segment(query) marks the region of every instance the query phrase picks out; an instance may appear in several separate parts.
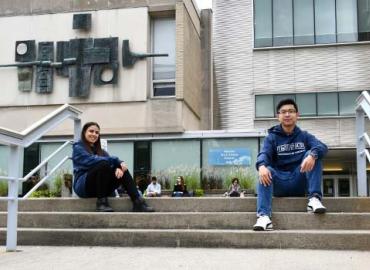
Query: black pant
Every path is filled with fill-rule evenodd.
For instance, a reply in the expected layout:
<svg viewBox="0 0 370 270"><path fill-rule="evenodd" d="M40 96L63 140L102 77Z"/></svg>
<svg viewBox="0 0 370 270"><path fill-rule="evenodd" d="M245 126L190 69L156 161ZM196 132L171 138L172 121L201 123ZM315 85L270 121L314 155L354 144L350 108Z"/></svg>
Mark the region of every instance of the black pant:
<svg viewBox="0 0 370 270"><path fill-rule="evenodd" d="M107 161L100 162L88 171L86 181L86 187L85 185L86 192L89 197L93 197L102 198L110 196L114 191L116 189L122 184L125 189L132 200L136 200L139 196L135 183L131 175L127 169L121 179L117 179L115 175L115 170L117 169L111 167Z"/></svg>
<svg viewBox="0 0 370 270"><path fill-rule="evenodd" d="M236 191L232 191L229 195L231 197L240 197L240 193Z"/></svg>

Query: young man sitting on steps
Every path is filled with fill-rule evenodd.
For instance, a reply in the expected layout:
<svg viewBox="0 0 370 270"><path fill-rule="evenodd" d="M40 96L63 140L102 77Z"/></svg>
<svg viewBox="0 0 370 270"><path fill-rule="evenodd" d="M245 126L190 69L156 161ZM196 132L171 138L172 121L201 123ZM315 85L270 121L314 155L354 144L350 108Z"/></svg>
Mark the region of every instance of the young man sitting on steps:
<svg viewBox="0 0 370 270"><path fill-rule="evenodd" d="M307 190L308 196L307 211L315 213L325 213L326 209L321 202L322 194L321 190L322 172L322 165L321 160L327 152L327 146L312 135L306 131L302 131L296 124L299 115L297 106L294 100L290 99L286 99L279 102L276 108L277 115L280 125L274 126L268 130L268 136L265 138L262 151L258 155L256 165L259 175L259 182L257 188L257 221L253 228L254 231L272 230L271 213L272 199L272 195L279 197L288 196L304 196Z"/></svg>

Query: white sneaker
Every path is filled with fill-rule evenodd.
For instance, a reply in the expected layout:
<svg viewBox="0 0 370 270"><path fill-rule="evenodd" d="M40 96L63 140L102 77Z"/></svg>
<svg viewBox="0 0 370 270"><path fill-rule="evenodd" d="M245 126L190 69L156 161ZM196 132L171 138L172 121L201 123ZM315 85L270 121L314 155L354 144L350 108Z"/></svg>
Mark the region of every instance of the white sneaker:
<svg viewBox="0 0 370 270"><path fill-rule="evenodd" d="M256 224L253 226L253 230L256 231L260 231L273 230L273 226L271 220L268 216L265 215L263 216L258 217Z"/></svg>
<svg viewBox="0 0 370 270"><path fill-rule="evenodd" d="M319 213L325 213L326 211L326 207L324 207L320 200L316 197L311 197L313 198L310 198L308 203L307 206L307 210L308 212Z"/></svg>

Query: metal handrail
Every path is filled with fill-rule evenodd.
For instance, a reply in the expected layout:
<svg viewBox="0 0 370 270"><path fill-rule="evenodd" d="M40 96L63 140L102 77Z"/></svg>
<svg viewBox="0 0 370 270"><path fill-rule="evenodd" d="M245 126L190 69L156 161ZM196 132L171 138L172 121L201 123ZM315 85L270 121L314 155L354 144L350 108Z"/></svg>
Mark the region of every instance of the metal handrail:
<svg viewBox="0 0 370 270"><path fill-rule="evenodd" d="M52 158L63 149L68 145L72 143L72 141L66 141L66 142L51 154L45 159L37 166L24 177L22 178L17 178L5 176L0 176L1 179L6 180L18 180L23 182L26 181L32 176L39 170Z"/></svg>
<svg viewBox="0 0 370 270"><path fill-rule="evenodd" d="M41 168L52 158L63 149L68 145L72 143L72 141L66 141L66 142L44 160L36 167L23 178L20 179L23 181L27 181L30 177L34 175L34 173L38 171Z"/></svg>
<svg viewBox="0 0 370 270"><path fill-rule="evenodd" d="M27 199L34 191L38 189L38 187L42 185L53 173L69 159L70 159L70 157L66 156L43 178L29 191L28 192L28 193L24 195L21 199Z"/></svg>
<svg viewBox="0 0 370 270"><path fill-rule="evenodd" d="M370 146L370 139L369 135L365 132L365 113L369 120L370 118L370 96L367 91L363 91L356 101L357 104L356 109L356 147L357 169L357 182L358 196L367 196L367 180L366 163L367 159L370 163L370 154L366 147L366 146Z"/></svg>
<svg viewBox="0 0 370 270"><path fill-rule="evenodd" d="M67 119L74 119L74 139L78 140L81 128L81 121L79 115L83 112L68 104L65 104L56 110L35 123L28 128L21 132L17 132L12 130L0 127L0 144L9 145L10 150L9 167L9 175L2 178L8 181L8 196L0 198L1 201L8 200L7 225L7 230L6 251L16 251L17 245L17 230L18 208L18 185L20 181L25 181L44 165L58 152L71 142L67 142L59 148L50 156L24 177L21 177L21 166L23 162L23 151L24 147L27 147L60 124L62 122ZM22 198L25 199L40 185L66 161L69 157L65 157L62 161L57 164L34 188Z"/></svg>

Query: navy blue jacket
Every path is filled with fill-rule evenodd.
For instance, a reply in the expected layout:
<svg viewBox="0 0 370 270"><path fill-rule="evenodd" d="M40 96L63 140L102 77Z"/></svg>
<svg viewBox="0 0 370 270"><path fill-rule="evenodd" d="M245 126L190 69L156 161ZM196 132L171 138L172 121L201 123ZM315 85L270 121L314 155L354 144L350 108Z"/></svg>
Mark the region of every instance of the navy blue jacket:
<svg viewBox="0 0 370 270"><path fill-rule="evenodd" d="M315 156L320 159L327 153L327 146L316 138L316 137L306 131L302 131L299 127L295 127L292 134L286 134L280 125L276 125L268 130L268 136L265 138L262 150L258 155L256 165L257 170L262 165L269 166L276 169L286 171L292 171L300 165L306 152L309 151Z"/></svg>
<svg viewBox="0 0 370 270"><path fill-rule="evenodd" d="M112 168L116 168L120 167L121 161L117 157L111 156L106 152L104 150L104 156L99 156L89 152L86 148L83 142L80 140L74 143L73 146L72 158L73 164L74 182L73 186L74 190L78 196L84 198L88 197L85 190L87 173L89 169L93 168L97 164L102 161L107 161Z"/></svg>

